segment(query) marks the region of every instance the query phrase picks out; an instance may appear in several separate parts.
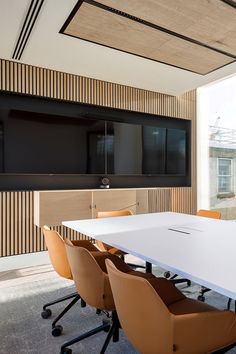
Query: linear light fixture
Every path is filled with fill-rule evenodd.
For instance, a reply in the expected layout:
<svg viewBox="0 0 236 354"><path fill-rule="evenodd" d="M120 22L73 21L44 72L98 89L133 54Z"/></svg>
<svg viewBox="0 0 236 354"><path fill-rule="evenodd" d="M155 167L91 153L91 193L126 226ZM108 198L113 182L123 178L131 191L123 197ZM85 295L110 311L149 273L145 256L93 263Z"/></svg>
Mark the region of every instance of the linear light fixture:
<svg viewBox="0 0 236 354"><path fill-rule="evenodd" d="M236 0L220 0L223 2L235 8L236 8Z"/></svg>
<svg viewBox="0 0 236 354"><path fill-rule="evenodd" d="M31 2L28 10L19 36L11 59L20 60L23 52L27 43L38 16L43 4L44 0L31 0Z"/></svg>

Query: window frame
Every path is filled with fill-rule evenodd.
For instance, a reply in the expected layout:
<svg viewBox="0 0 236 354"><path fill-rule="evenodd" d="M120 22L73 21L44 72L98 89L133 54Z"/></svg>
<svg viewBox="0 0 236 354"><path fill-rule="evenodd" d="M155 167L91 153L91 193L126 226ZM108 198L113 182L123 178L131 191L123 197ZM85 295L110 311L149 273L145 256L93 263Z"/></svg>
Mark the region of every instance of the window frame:
<svg viewBox="0 0 236 354"><path fill-rule="evenodd" d="M217 157L217 193L219 194L223 194L232 193L233 191L233 158L223 157ZM220 167L219 161L221 160L226 160L230 161L230 174L228 175L220 175L219 172L219 165ZM222 177L230 177L230 190L226 191L220 191L219 188L219 178Z"/></svg>

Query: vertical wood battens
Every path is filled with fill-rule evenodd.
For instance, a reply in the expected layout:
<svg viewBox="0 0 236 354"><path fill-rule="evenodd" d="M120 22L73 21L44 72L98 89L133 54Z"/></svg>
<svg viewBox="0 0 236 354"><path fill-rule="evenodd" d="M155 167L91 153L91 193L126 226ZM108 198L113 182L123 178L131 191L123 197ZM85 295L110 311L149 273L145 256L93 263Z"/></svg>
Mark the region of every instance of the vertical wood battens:
<svg viewBox="0 0 236 354"><path fill-rule="evenodd" d="M171 196L172 188L159 188L157 189L149 190L148 193L148 200L149 212L153 213L154 212L160 212L171 211Z"/></svg>
<svg viewBox="0 0 236 354"><path fill-rule="evenodd" d="M33 205L33 192L24 191L26 192L0 192L0 199L0 256L8 256L33 252L46 250L43 236L40 228L36 227L33 223L33 216L34 212ZM54 228L64 237L68 237L72 239L87 239L86 235L79 234L62 226Z"/></svg>
<svg viewBox="0 0 236 354"><path fill-rule="evenodd" d="M35 67L26 64L0 59L0 90L11 91L26 94L92 104L147 113L187 119L192 121L192 134L191 161L192 183L191 187L173 188L158 188L148 191L149 212L168 211L191 213L196 213L196 91L190 91L178 97L171 96L163 94L88 78L43 68ZM40 229L33 224L33 192L0 192L0 256L5 256L45 250L45 243ZM58 227L57 231L65 237L86 239L84 235L76 233L63 227Z"/></svg>

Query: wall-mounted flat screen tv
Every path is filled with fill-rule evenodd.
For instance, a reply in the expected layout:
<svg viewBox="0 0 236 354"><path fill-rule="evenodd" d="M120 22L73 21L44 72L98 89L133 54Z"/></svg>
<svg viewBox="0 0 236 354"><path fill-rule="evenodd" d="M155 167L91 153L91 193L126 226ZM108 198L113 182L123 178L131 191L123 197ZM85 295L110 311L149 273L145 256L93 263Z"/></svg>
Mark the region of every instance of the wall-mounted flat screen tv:
<svg viewBox="0 0 236 354"><path fill-rule="evenodd" d="M115 122L106 122L106 133L105 146L107 174L130 175L163 175L168 174L181 175L185 175L186 171L186 131L181 129L173 129L161 128L157 126L148 125L148 122L144 124L134 124ZM98 147L100 137L98 135Z"/></svg>
<svg viewBox="0 0 236 354"><path fill-rule="evenodd" d="M53 175L141 176L182 176L190 179L191 129L190 121L121 110L116 110L102 107L35 98L24 95L8 94L0 94L0 174Z"/></svg>
<svg viewBox="0 0 236 354"><path fill-rule="evenodd" d="M41 114L33 112L20 111L10 110L4 123L4 173L47 174L84 174L88 173L103 174L105 170L105 153L104 149L105 127L105 121L79 118L77 119L46 114ZM92 146L93 142L93 138L96 134L96 146ZM90 144L94 152L90 152Z"/></svg>
<svg viewBox="0 0 236 354"><path fill-rule="evenodd" d="M92 174L139 175L163 175L167 174L186 175L186 132L181 129L171 129L145 124L134 124L117 122L88 118L73 118L15 110L11 110L7 112L0 111L0 115L6 118L1 120L0 129L0 164L1 172L10 173L41 174Z"/></svg>

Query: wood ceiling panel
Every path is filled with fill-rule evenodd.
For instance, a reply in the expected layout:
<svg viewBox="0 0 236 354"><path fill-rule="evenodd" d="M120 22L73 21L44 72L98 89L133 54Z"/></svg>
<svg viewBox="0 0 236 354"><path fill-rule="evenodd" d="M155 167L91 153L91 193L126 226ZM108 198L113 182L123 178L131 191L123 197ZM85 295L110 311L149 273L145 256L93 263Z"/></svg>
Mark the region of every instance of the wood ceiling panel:
<svg viewBox="0 0 236 354"><path fill-rule="evenodd" d="M131 0L99 0L100 3L114 8L149 22L209 45L220 50L236 55L236 9L220 0Z"/></svg>
<svg viewBox="0 0 236 354"><path fill-rule="evenodd" d="M205 74L229 63L234 60L227 56L209 49L184 40L127 18L84 2L75 14L65 29L63 33L73 36L110 47L151 59L172 65L201 74Z"/></svg>

